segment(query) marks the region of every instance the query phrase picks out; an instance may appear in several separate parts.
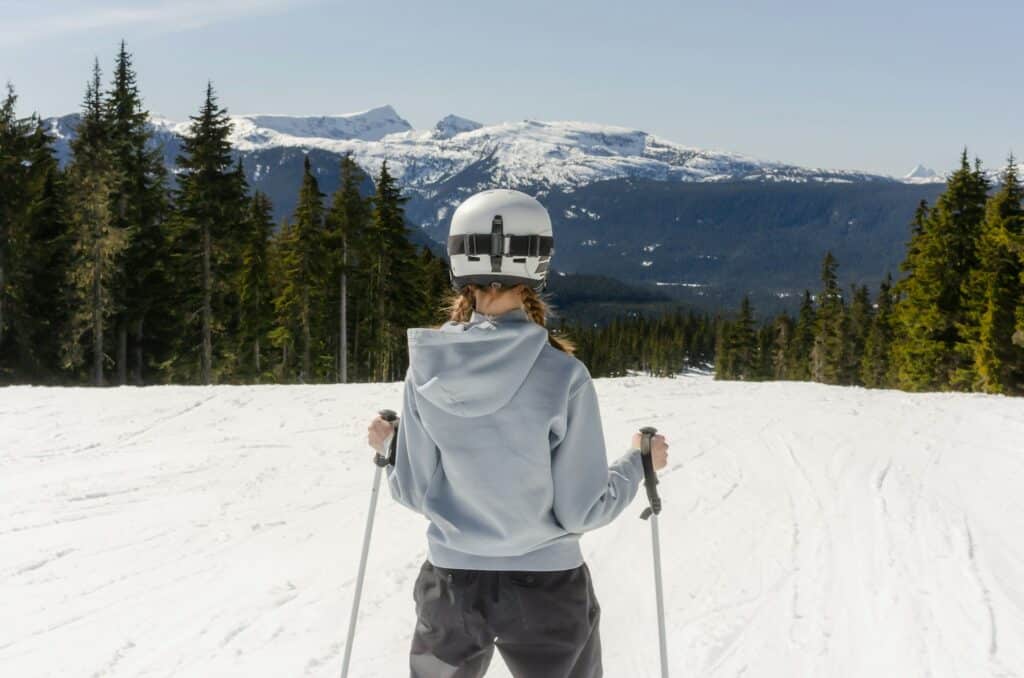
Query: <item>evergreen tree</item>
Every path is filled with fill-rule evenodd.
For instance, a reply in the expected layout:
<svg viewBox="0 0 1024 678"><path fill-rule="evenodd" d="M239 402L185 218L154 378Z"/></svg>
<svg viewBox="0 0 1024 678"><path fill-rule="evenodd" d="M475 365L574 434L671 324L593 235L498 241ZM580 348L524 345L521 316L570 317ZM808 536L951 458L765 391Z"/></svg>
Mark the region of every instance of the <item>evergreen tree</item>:
<svg viewBox="0 0 1024 678"><path fill-rule="evenodd" d="M66 224L63 215L64 185L52 151L52 140L35 114L21 119L16 112L17 97L12 85L8 84L6 95L0 105L0 383L54 381L57 376L63 320L67 313L67 303L62 291L67 262Z"/></svg>
<svg viewBox="0 0 1024 678"><path fill-rule="evenodd" d="M861 369L866 347L866 342L872 326L873 315L870 294L867 286L854 286L846 324L847 330L847 339L844 354L846 365L843 383L861 385Z"/></svg>
<svg viewBox="0 0 1024 678"><path fill-rule="evenodd" d="M771 372L766 378L777 380L787 379L789 374L789 365L794 337L795 324L792 318L786 314L782 314L776 317L773 326L773 337L771 363Z"/></svg>
<svg viewBox="0 0 1024 678"><path fill-rule="evenodd" d="M440 324L448 320L443 308L443 302L445 295L451 288L448 262L445 258L436 256L429 248L425 247L421 250L420 263L424 276L423 288L427 299L427 303L418 325L431 326Z"/></svg>
<svg viewBox="0 0 1024 678"><path fill-rule="evenodd" d="M114 191L121 178L116 169L109 141L110 133L101 97L101 78L99 65L95 62L92 80L87 86L82 115L76 138L72 143L72 161L68 170L70 219L73 239L73 257L68 277L74 307L64 352L66 367L73 369L84 363L86 351L81 339L90 334L89 352L92 359L91 380L94 385L104 386L106 365L109 361L105 342L111 319L118 311L116 290L122 254L128 244L128 237L124 229L119 226L112 210Z"/></svg>
<svg viewBox="0 0 1024 678"><path fill-rule="evenodd" d="M1024 308L1024 266L1013 250L1013 240L1024 235L1024 193L1017 173L1016 160L1011 156L1001 178L1001 189L989 200L979 245L980 264L970 282L965 303L975 311L960 328L962 335L969 337L972 344L977 388L986 392L1018 395L1024 393L1024 346L1014 344L1013 339L1017 319Z"/></svg>
<svg viewBox="0 0 1024 678"><path fill-rule="evenodd" d="M865 344L864 354L861 363L861 382L869 388L886 388L892 384L891 365L891 355L893 336L893 307L892 278L890 274L880 286L874 315Z"/></svg>
<svg viewBox="0 0 1024 678"><path fill-rule="evenodd" d="M804 381L811 379L811 354L813 350L817 321L817 314L812 297L809 291L805 290L798 317L793 330L793 338L789 345L789 349L786 360L786 379Z"/></svg>
<svg viewBox="0 0 1024 678"><path fill-rule="evenodd" d="M743 297L736 321L722 323L716 365L716 379L752 380L757 378L759 363L758 357L759 339L753 315L753 309L748 296Z"/></svg>
<svg viewBox="0 0 1024 678"><path fill-rule="evenodd" d="M767 323L757 330L756 368L754 369L753 378L757 380L769 380L773 379L774 373L774 363L773 359L774 355L776 335L775 327L773 323Z"/></svg>
<svg viewBox="0 0 1024 678"><path fill-rule="evenodd" d="M164 252L163 218L166 211L166 175L160 151L154 144L148 122L148 113L143 107L130 56L123 40L116 61L113 81L105 102L109 149L118 172L112 195L113 225L125 234L127 243L119 268L121 275L116 291L121 310L115 321L118 344L118 383L125 384L128 379L128 334L131 329L133 342L132 381L139 386L144 382L145 364L155 362L155 346L148 349L144 342L146 316L156 311L166 286L165 265L160 259Z"/></svg>
<svg viewBox="0 0 1024 678"><path fill-rule="evenodd" d="M239 376L248 376L263 382L267 361L264 355L268 338L274 323L274 297L271 284L270 243L273 233L272 207L269 197L258 191L253 195L241 242L241 266L236 277L239 323L237 337L239 344L236 351L239 361Z"/></svg>
<svg viewBox="0 0 1024 678"><path fill-rule="evenodd" d="M424 291L419 284L419 269L415 246L410 242L406 230L403 205L406 201L384 161L376 181L376 191L373 201L372 227L369 236L370 283L367 298L372 313L369 319L370 333L371 378L376 381L396 380L401 378L407 367L405 334L408 327L412 326L425 305Z"/></svg>
<svg viewBox="0 0 1024 678"><path fill-rule="evenodd" d="M822 291L819 295L815 329L814 344L811 354L811 375L813 380L829 384L842 384L845 378L846 356L846 315L844 302L837 278L837 262L830 251L826 254L822 267Z"/></svg>
<svg viewBox="0 0 1024 678"><path fill-rule="evenodd" d="M969 343L961 331L970 314L964 293L971 273L978 265L978 239L984 214L988 182L978 163L972 169L965 150L962 155L960 168L949 177L946 190L931 211L919 210L903 268L909 273L897 286L899 297L895 314L897 330L893 353L899 386L910 391L964 386L972 380L973 362Z"/></svg>
<svg viewBox="0 0 1024 678"><path fill-rule="evenodd" d="M327 243L330 275L329 280L338 282L330 288L336 292L328 296L329 314L333 326L338 328L337 334L331 336L332 353L337 356L337 379L341 384L350 381L350 357L358 351L358 337L353 336L360 327L359 318L368 316L372 310L366 307L365 291L369 285L366 274L371 255L367 249L368 230L370 225L371 202L362 196L359 189L365 175L348 153L341 160L341 182L333 197L326 219ZM351 343L350 336L357 340Z"/></svg>
<svg viewBox="0 0 1024 678"><path fill-rule="evenodd" d="M191 117L191 124L182 141L182 155L177 158L178 172L177 210L172 225L172 285L177 294L178 338L174 351L166 364L172 374L206 384L213 383L219 372L216 362L231 344L228 335L233 318L230 306L231 282L239 260L238 234L243 230L247 201L244 177L232 161L228 138L232 125L226 110L218 106L212 84L208 84L204 102L198 114Z"/></svg>
<svg viewBox="0 0 1024 678"><path fill-rule="evenodd" d="M301 383L310 383L316 379L314 356L320 357L323 347L320 340L318 311L322 308L321 302L325 285L327 269L324 222L323 195L306 156L304 164L304 173L294 220L281 235L279 247L282 286L274 302L279 324L272 334L275 345L291 347L299 361L298 378Z"/></svg>

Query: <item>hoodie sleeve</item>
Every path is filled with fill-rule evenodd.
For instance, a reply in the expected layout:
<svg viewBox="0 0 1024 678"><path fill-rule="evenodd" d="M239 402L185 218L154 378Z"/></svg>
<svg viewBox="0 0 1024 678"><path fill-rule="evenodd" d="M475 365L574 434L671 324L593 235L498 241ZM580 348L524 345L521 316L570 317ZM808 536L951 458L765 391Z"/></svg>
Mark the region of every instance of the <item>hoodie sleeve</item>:
<svg viewBox="0 0 1024 678"><path fill-rule="evenodd" d="M412 379L407 375L403 400L403 409L398 428L394 465L387 465L388 481L392 497L400 503L418 512L423 513L423 501L429 485L439 466L439 451L437 445L430 437L425 429L419 412L416 407L415 390ZM390 436L385 445L390 445Z"/></svg>
<svg viewBox="0 0 1024 678"><path fill-rule="evenodd" d="M608 467L607 456L596 391L589 374L586 382L571 395L568 403L566 429L563 437L553 450L552 465L554 492L554 514L559 523L568 531L581 533L598 528L612 521L633 499L643 478L643 470L640 449L631 449Z"/></svg>

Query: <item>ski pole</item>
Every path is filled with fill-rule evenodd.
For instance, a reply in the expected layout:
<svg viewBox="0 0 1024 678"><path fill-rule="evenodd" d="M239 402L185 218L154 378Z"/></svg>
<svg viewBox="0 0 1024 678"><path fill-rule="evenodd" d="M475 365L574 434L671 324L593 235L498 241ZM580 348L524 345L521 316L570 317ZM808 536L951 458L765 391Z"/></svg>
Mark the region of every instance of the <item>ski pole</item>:
<svg viewBox="0 0 1024 678"><path fill-rule="evenodd" d="M374 457L374 462L376 466L370 501L368 517L365 529L353 603L351 612L342 670L342 678L347 678L358 612L358 608L363 584L372 529L382 470L391 461L390 456L394 451L397 438L397 429L391 439L389 457L384 457L378 452ZM385 420L393 423L398 419L397 414L393 410L385 409L379 411L379 415Z"/></svg>
<svg viewBox="0 0 1024 678"><path fill-rule="evenodd" d="M644 519L650 519L652 537L659 636L661 672L662 678L668 678L668 665L661 568L659 532L657 519L661 509L661 502L657 489L658 480L653 465L651 453L651 439L658 430L654 427L648 426L640 429L642 434L641 445L641 452L644 471L646 492L649 500L649 507L645 508L640 517Z"/></svg>

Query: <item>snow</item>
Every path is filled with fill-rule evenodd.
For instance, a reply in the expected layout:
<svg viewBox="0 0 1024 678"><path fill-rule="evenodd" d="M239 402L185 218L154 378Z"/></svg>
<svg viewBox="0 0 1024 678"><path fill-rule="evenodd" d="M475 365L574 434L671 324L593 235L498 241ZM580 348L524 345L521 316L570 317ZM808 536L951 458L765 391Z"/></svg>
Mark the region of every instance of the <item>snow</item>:
<svg viewBox="0 0 1024 678"><path fill-rule="evenodd" d="M725 383L694 375L669 380L635 376L596 380L610 459L622 453L636 427L655 424L670 439L670 462L658 485L665 504L660 518L670 662L674 676L1010 676L1024 673L1024 400L964 394L912 394L790 383ZM366 426L378 407L400 408L400 383L332 386L57 389L20 387L0 389L0 601L0 676L334 676L338 675L372 479ZM601 607L605 675L630 678L658 675L649 525L637 518L646 502L642 488L632 505L613 523L582 538ZM407 651L414 623L412 584L425 554L425 521L385 495L379 502L351 674L363 678L407 676ZM509 676L496 653L490 676Z"/></svg>

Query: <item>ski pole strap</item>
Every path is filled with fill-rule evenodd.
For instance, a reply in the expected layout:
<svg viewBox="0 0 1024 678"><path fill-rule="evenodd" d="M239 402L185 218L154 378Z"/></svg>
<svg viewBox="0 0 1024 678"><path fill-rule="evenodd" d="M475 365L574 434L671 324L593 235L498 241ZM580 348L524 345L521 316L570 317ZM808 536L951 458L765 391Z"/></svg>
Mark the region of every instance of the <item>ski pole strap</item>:
<svg viewBox="0 0 1024 678"><path fill-rule="evenodd" d="M395 425L395 431L391 438L388 456L384 456L377 452L374 457L374 463L379 466L382 467L395 464L396 445L398 432ZM378 414L386 421L393 423L398 419L397 413L389 409L382 409Z"/></svg>
<svg viewBox="0 0 1024 678"><path fill-rule="evenodd" d="M654 427L648 426L640 429L642 434L641 445L641 455L644 471L644 481L650 506L644 510L640 517L645 520L649 518L652 513L656 515L661 512L661 501L656 488L658 482L657 475L654 469L651 453L651 439L658 430Z"/></svg>

